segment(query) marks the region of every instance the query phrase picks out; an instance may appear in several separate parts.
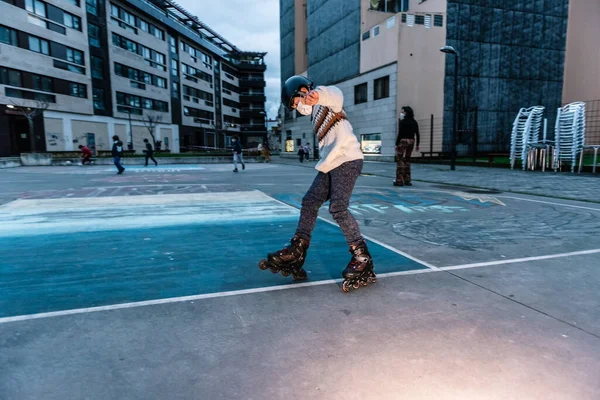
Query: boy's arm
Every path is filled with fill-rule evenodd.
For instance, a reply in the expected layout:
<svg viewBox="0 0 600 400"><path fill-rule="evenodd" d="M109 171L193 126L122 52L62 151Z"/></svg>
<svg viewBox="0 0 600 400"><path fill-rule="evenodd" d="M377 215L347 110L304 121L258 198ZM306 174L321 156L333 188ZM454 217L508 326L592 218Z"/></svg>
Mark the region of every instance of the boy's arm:
<svg viewBox="0 0 600 400"><path fill-rule="evenodd" d="M319 98L317 104L331 108L333 112L338 112L342 111L344 99L342 91L338 88L334 86L320 86L315 89L316 92L318 92Z"/></svg>

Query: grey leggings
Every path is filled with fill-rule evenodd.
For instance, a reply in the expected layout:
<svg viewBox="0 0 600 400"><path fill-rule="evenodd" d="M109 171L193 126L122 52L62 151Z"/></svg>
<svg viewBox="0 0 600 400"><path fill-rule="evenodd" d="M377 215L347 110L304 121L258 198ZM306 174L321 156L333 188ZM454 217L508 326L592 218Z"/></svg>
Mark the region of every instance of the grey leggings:
<svg viewBox="0 0 600 400"><path fill-rule="evenodd" d="M327 173L319 172L313 182L309 190L303 198L299 222L296 235L310 241L317 218L319 209L325 201L330 200L329 211L334 219L339 225L349 245L359 245L363 240L356 220L348 210L350 198L356 181L362 170L363 160L354 160L341 165Z"/></svg>

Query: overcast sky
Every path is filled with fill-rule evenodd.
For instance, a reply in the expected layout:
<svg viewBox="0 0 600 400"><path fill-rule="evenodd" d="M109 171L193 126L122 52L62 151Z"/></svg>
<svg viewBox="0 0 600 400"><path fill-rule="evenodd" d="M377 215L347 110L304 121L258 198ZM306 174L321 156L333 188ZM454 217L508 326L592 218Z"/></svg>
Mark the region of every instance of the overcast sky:
<svg viewBox="0 0 600 400"><path fill-rule="evenodd" d="M266 109L269 119L277 118L278 105L280 101L280 55L279 32L279 0L236 0L216 1L176 0L180 5L193 14L198 16L199 20L207 25L234 45L244 51L250 51L267 52L266 59L267 69L265 73L267 102Z"/></svg>

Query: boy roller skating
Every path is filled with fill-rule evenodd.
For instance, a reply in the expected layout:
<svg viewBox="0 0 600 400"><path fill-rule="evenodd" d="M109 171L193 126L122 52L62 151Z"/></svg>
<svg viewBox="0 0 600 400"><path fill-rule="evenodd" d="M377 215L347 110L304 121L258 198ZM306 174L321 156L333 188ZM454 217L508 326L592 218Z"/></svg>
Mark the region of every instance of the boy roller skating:
<svg viewBox="0 0 600 400"><path fill-rule="evenodd" d="M342 273L343 279L342 290L347 293L351 287L357 289L362 285L375 282L376 278L373 269L373 262L355 219L348 210L350 198L356 181L362 170L363 162L363 152L343 109L343 94L336 86L324 86L315 88L311 81L301 76L293 76L286 81L282 90L282 103L291 110L296 109L300 114L312 116L313 129L318 138L320 159L315 168L319 171L310 188L303 198L298 226L290 245L279 251L269 254L268 259L260 261L259 266L262 270L270 269L274 273L280 272L285 276L291 275L296 280L306 279L306 273L302 267L304 263L319 209L324 202L330 201L329 210L333 218L339 225L350 248L351 260Z"/></svg>

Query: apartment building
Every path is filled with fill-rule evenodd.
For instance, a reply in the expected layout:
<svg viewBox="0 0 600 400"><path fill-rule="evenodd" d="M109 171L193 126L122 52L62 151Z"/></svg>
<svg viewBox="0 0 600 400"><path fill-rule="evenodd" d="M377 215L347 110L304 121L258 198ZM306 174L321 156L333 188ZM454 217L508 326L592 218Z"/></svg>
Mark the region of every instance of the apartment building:
<svg viewBox="0 0 600 400"><path fill-rule="evenodd" d="M63 151L76 150L79 144L86 144L97 150L110 150L112 136L118 134L134 151L143 149L143 139L155 140L160 148L174 152L227 147L233 134L239 134L244 145L251 146L262 142L266 136L264 80L264 52L242 51L174 2L142 0L119 1L83 0L1 0L0 13L5 16L0 23L0 157L31 151L32 144L27 119L18 111L25 107L46 109L34 118L34 146L36 151Z"/></svg>
<svg viewBox="0 0 600 400"><path fill-rule="evenodd" d="M335 84L344 91L346 110L365 153L378 157L393 158L399 114L402 106L411 106L421 127L421 152L450 151L453 127L455 56L439 51L445 45L453 46L458 53L458 95L456 99L458 128L465 132L458 144L459 153L468 151L467 132L476 131L479 151L502 151L508 148L511 125L519 108L542 104L551 114L561 105L567 48L567 25L577 25L570 17L568 0L520 1L501 2L457 0L325 0L280 0L281 52L281 81L299 73L321 85ZM294 151L299 143L313 142L309 118L282 110L283 128L282 148ZM576 32L595 30L579 27Z"/></svg>

